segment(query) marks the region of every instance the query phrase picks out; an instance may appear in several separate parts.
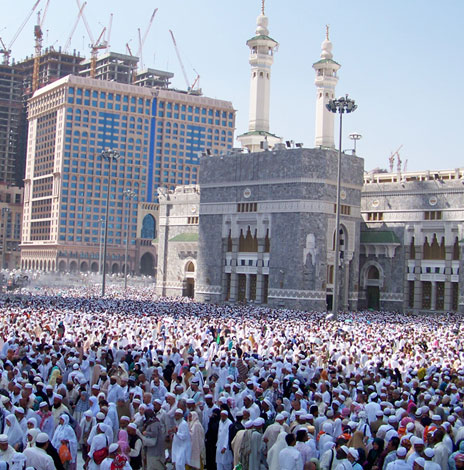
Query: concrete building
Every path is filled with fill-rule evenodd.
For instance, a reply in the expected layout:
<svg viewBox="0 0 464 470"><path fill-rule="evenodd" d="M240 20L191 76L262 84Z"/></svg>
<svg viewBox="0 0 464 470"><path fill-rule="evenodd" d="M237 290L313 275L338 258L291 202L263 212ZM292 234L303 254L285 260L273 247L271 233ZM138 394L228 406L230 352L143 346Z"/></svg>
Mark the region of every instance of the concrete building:
<svg viewBox="0 0 464 470"><path fill-rule="evenodd" d="M22 152L21 139L21 128L23 116L23 100L22 96L23 84L23 74L21 68L16 65L10 65L0 64L0 182L10 185L22 183L23 174L20 171L25 167L18 164L18 159Z"/></svg>
<svg viewBox="0 0 464 470"><path fill-rule="evenodd" d="M174 191L168 191L163 188L159 188L159 210L158 261L156 281L156 291L159 296L179 296L194 297L197 266L198 234L200 194L198 185L178 186Z"/></svg>
<svg viewBox="0 0 464 470"><path fill-rule="evenodd" d="M327 34L322 46L321 59L312 65L316 73L316 136L314 149L287 148L276 141L271 151L268 144L269 88L268 75L276 42L268 37L267 20L263 12L258 18L257 37L250 39L252 73L250 101L250 131L239 137L245 151L236 149L221 157L205 156L201 159L199 188L180 187L160 195L160 230L157 281L160 295L188 295L205 302L243 302L309 310L331 310L333 295L334 270L339 269L339 305L341 309L367 308L414 312L464 312L464 286L462 249L464 244L464 169L400 173L364 173L364 160L355 154L342 153L340 204L340 264L335 266L335 230L337 153L334 149L334 115L325 108L330 99L334 99L340 65L333 60L332 45Z"/></svg>
<svg viewBox="0 0 464 470"><path fill-rule="evenodd" d="M137 193L137 201L133 203L130 227L129 271L153 274L157 255L152 243L156 236L156 204L160 185L172 190L177 185L198 182L199 154L204 151L216 156L232 147L235 118L235 112L231 103L171 90L153 88L74 76L68 76L37 91L29 103L29 131L25 185L24 219L22 243L22 267L27 269L99 271L102 234L102 220L106 215L106 196L109 177L111 195L108 234L108 272L123 272L124 246L129 202L124 199L124 192L130 188ZM108 163L100 158L101 151L107 148L116 149L122 157L109 169ZM144 218L139 217L139 203L143 204Z"/></svg>
<svg viewBox="0 0 464 470"><path fill-rule="evenodd" d="M364 222L361 234L361 251L359 281L361 306L406 311L464 311L464 290L462 249L464 240L464 168L453 170L433 170L421 172L395 173L372 173L365 176L361 204Z"/></svg>
<svg viewBox="0 0 464 470"><path fill-rule="evenodd" d="M23 188L16 186L10 186L4 183L0 183L0 221L1 253L1 268L12 269L16 269L20 267L20 253L21 231L23 204Z"/></svg>
<svg viewBox="0 0 464 470"><path fill-rule="evenodd" d="M334 244L337 152L324 149L290 149L247 154L243 153L231 154L222 159L204 157L201 162L200 183L201 191L197 283L194 296L200 301L221 302L226 301L237 302L250 301L294 308L311 308L320 310L331 304L333 294ZM342 166L341 248L343 273L340 291L340 304L346 308L357 308L356 276L358 269L360 225L360 198L362 186L363 160L354 155L344 155Z"/></svg>

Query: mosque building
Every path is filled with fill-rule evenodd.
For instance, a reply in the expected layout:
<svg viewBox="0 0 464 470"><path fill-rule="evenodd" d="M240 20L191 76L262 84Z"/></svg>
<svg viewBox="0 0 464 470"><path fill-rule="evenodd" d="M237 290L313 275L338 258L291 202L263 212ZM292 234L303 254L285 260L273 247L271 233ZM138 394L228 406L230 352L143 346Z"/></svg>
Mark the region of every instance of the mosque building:
<svg viewBox="0 0 464 470"><path fill-rule="evenodd" d="M340 309L381 309L393 311L464 311L464 282L459 275L464 267L461 253L464 241L464 168L415 172L365 173L364 160L354 153L342 153L340 199L339 265L335 266L335 220L337 200L337 153L334 142L334 114L327 109L328 102L335 98L340 64L334 60L328 32L322 45L321 58L313 64L316 75L316 127L314 148L302 148L282 143L282 139L270 131L270 81L277 41L271 38L263 4L255 35L249 40L251 73L249 123L249 131L237 137L242 147L219 157L204 155L200 161L199 184L159 190L160 211L156 286L159 295L187 295L204 302L223 303L251 303L268 306L314 310L330 309L334 299L334 271L339 270L338 302Z"/></svg>

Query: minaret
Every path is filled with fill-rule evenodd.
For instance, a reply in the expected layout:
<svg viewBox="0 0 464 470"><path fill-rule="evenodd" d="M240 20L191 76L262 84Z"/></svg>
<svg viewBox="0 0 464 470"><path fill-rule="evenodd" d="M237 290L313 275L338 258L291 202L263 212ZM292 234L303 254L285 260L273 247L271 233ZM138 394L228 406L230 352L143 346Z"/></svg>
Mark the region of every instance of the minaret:
<svg viewBox="0 0 464 470"><path fill-rule="evenodd" d="M327 25L326 30L326 38L322 44L321 59L312 65L316 72L315 84L317 88L316 107L316 120L315 143L316 147L334 148L334 113L330 112L326 107L328 101L335 98L335 87L338 81L337 71L342 67L333 60L332 47L332 43L329 39L329 28Z"/></svg>
<svg viewBox="0 0 464 470"><path fill-rule="evenodd" d="M247 41L247 45L250 49L250 57L249 62L251 66L250 100L249 113L249 127L248 132L237 137L243 147L248 149L252 152L263 150L270 148L276 143L281 142L280 138L274 135L269 132L270 93L271 73L271 69L274 59L274 53L277 49L278 45L277 41L269 37L268 22L268 18L265 14L264 7L264 0L262 0L262 9L260 14L257 19L256 35Z"/></svg>

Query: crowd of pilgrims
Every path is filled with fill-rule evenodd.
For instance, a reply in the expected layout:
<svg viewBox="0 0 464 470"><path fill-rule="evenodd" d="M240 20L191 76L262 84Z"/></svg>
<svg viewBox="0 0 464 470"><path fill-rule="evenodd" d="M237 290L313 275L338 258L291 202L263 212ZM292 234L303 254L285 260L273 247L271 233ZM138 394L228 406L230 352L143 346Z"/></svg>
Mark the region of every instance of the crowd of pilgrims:
<svg viewBox="0 0 464 470"><path fill-rule="evenodd" d="M272 309L258 306L201 304L190 300L157 298L152 288L118 290L110 288L105 298L98 297L97 287L77 287L70 289L32 289L20 296L0 297L0 470L118 470L210 469L218 470L464 470L464 361L462 316L456 315L407 315L385 312L344 312L332 321L323 313Z"/></svg>

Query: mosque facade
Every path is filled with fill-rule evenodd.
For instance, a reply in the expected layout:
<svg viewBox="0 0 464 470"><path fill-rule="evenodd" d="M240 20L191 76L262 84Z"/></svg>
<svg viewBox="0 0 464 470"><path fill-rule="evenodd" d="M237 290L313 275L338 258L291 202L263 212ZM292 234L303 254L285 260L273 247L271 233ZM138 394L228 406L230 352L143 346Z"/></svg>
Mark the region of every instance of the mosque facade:
<svg viewBox="0 0 464 470"><path fill-rule="evenodd" d="M263 9L257 21L256 35L249 40L251 73L249 131L237 137L243 149L235 149L220 157L204 155L200 160L199 185L159 191L160 215L160 236L158 242L157 290L160 295L187 295L204 302L221 303L244 303L319 311L331 308L334 294L334 270L339 269L339 305L341 309L370 309L408 312L433 311L464 312L464 283L460 275L463 268L462 250L464 241L464 168L421 172L365 173L363 159L355 154L343 153L340 194L340 263L335 267L335 223L337 179L337 154L334 143L334 116L325 105L334 98L340 64L334 61L328 33L322 45L321 58L313 65L316 75L316 118L315 149L295 148L270 132L269 115L271 67L277 42L269 36L268 21Z"/></svg>

